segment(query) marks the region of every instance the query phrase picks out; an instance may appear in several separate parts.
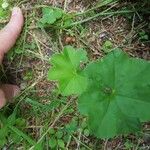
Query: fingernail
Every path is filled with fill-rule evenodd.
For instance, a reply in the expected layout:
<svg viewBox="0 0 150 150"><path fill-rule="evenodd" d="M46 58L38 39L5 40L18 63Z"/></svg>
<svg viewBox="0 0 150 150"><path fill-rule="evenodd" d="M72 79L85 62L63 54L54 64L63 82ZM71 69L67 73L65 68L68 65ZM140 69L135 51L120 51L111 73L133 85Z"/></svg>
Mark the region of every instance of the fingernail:
<svg viewBox="0 0 150 150"><path fill-rule="evenodd" d="M12 15L15 15L19 13L20 12L20 8L18 7L14 7L12 11Z"/></svg>

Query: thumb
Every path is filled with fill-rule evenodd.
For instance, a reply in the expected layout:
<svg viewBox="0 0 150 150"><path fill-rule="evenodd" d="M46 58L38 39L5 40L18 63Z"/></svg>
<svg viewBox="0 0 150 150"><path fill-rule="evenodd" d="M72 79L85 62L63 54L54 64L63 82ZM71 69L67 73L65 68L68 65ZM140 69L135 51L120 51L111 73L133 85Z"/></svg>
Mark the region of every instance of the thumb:
<svg viewBox="0 0 150 150"><path fill-rule="evenodd" d="M6 100L4 92L0 89L0 109L6 104Z"/></svg>
<svg viewBox="0 0 150 150"><path fill-rule="evenodd" d="M4 54L15 44L16 40L18 37L22 29L22 28L24 21L22 12L20 8L16 7L14 7L12 13L11 18L9 22L0 32L0 61L1 63Z"/></svg>
<svg viewBox="0 0 150 150"><path fill-rule="evenodd" d="M20 91L19 87L15 85L8 84L4 84L0 86L0 109L5 105L7 101L10 101L13 97L18 95Z"/></svg>

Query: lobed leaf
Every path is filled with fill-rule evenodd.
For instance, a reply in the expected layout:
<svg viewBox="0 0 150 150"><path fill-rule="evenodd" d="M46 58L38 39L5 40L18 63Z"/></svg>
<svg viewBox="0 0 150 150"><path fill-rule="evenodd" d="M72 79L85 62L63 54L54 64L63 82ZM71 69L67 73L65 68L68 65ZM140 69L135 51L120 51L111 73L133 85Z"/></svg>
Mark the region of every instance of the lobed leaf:
<svg viewBox="0 0 150 150"><path fill-rule="evenodd" d="M141 122L145 122L150 120L150 78L149 80L150 74L150 62L145 61L140 59L133 58L129 58L125 53L120 50L116 50L111 53L102 59L96 62L89 64L85 70L85 75L86 73L89 79L89 83L86 91L80 96L79 101L79 111L84 115L88 116L88 123L90 130L90 132L100 138L110 138L122 134L126 134L134 132L139 131L141 126Z"/></svg>
<svg viewBox="0 0 150 150"><path fill-rule="evenodd" d="M57 8L54 9L49 7L44 7L42 10L43 16L41 20L40 21L41 23L46 24L52 24L56 22L56 20L61 18L63 14L63 11L61 9Z"/></svg>
<svg viewBox="0 0 150 150"><path fill-rule="evenodd" d="M62 53L53 55L51 59L51 63L53 66L49 71L48 75L48 79L51 80L55 80L59 82L59 88L62 95L67 96L73 94L80 94L84 91L85 91L87 84L87 79L82 73L80 68L80 64L83 62L87 62L88 58L87 60L86 52L82 49L77 49L77 50L70 46L66 46L63 51Z"/></svg>

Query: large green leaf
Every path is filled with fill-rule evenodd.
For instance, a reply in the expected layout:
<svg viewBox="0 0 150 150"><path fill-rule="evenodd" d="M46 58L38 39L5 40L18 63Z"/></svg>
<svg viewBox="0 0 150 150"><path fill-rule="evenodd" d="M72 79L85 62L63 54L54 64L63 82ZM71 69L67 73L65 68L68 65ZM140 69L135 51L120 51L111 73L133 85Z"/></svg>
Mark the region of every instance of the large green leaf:
<svg viewBox="0 0 150 150"><path fill-rule="evenodd" d="M140 59L133 58L129 58L125 53L120 50L116 50L111 53L102 59L96 62L89 64L85 70L85 74L86 73L89 79L89 83L86 91L80 96L79 101L79 108L80 112L88 117L88 122L91 133L95 135L100 138L110 138L122 134L126 134L141 130L140 129L140 122L145 122L150 120L150 62L145 61Z"/></svg>
<svg viewBox="0 0 150 150"><path fill-rule="evenodd" d="M59 82L59 87L61 94L65 96L73 94L80 94L86 89L87 83L87 78L83 76L80 68L80 64L87 61L86 51L85 51L82 49L77 49L77 50L70 46L66 46L63 51L62 53L53 55L51 59L51 64L53 65L52 69L49 70L48 77L49 80L55 80Z"/></svg>

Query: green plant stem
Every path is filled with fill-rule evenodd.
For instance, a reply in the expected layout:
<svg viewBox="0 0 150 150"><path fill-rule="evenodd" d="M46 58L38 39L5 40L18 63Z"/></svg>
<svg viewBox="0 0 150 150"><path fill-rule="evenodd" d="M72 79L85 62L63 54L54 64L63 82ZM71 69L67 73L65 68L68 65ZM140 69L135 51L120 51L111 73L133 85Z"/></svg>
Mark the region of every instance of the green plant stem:
<svg viewBox="0 0 150 150"><path fill-rule="evenodd" d="M110 3L105 4L103 3L99 5L98 5L87 10L86 11L77 13L76 16L80 16L88 13L102 7L107 5L108 4ZM116 3L117 2L113 2L112 5L115 5ZM111 6L111 8L112 8L112 7Z"/></svg>
<svg viewBox="0 0 150 150"><path fill-rule="evenodd" d="M132 13L136 11L129 10L127 11L123 11L109 12L102 12L97 14L93 16L80 21L75 22L71 24L68 26L63 26L63 28L69 27L84 23L94 19L100 16L104 16L108 15L112 16L113 15L121 14Z"/></svg>
<svg viewBox="0 0 150 150"><path fill-rule="evenodd" d="M88 149L86 150L93 150L85 144L79 140L74 136L72 134L72 136L76 141L77 142L81 144L82 145Z"/></svg>

